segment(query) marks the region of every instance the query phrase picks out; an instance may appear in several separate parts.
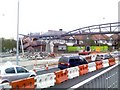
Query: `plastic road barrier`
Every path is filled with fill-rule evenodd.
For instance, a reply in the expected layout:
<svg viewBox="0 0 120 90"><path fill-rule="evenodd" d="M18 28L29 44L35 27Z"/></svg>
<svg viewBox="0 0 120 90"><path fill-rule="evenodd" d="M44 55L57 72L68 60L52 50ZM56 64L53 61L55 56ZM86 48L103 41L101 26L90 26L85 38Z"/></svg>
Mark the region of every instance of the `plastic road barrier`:
<svg viewBox="0 0 120 90"><path fill-rule="evenodd" d="M54 73L46 73L48 74L39 75L35 77L36 81L35 86L36 84L36 88L47 88L51 86L54 86L56 81L55 82L55 77L56 77Z"/></svg>
<svg viewBox="0 0 120 90"><path fill-rule="evenodd" d="M115 63L118 64L119 62L119 58L117 56L115 59Z"/></svg>
<svg viewBox="0 0 120 90"><path fill-rule="evenodd" d="M71 79L76 77L79 76L79 70L78 66L75 67L67 68L68 74L68 79Z"/></svg>
<svg viewBox="0 0 120 90"><path fill-rule="evenodd" d="M9 83L2 83L4 84L0 84L0 90L5 90L5 89L9 90L13 87L12 86L11 87Z"/></svg>
<svg viewBox="0 0 120 90"><path fill-rule="evenodd" d="M96 70L96 63L94 62L90 62L92 63L88 63L88 72L91 72Z"/></svg>
<svg viewBox="0 0 120 90"><path fill-rule="evenodd" d="M56 77L55 80L56 78L56 84L62 83L63 82L67 80L68 80L68 73L67 69L63 69L65 70L56 71L55 73Z"/></svg>
<svg viewBox="0 0 120 90"><path fill-rule="evenodd" d="M88 64L82 64L84 65L79 65L79 75L83 75L88 73Z"/></svg>
<svg viewBox="0 0 120 90"><path fill-rule="evenodd" d="M102 68L103 68L103 66L102 61L98 61L94 62L96 63L96 70L98 70Z"/></svg>
<svg viewBox="0 0 120 90"><path fill-rule="evenodd" d="M115 58L111 58L107 60L109 60L109 66L111 66L115 64Z"/></svg>
<svg viewBox="0 0 120 90"><path fill-rule="evenodd" d="M27 88L31 88L33 90L35 89L35 79L32 77L28 78L22 79L19 80L13 81L9 84L12 86L12 90L17 90L15 89L20 90L22 87L22 89Z"/></svg>
<svg viewBox="0 0 120 90"><path fill-rule="evenodd" d="M103 64L103 67L108 67L109 65L109 60L107 58L106 60L102 60Z"/></svg>

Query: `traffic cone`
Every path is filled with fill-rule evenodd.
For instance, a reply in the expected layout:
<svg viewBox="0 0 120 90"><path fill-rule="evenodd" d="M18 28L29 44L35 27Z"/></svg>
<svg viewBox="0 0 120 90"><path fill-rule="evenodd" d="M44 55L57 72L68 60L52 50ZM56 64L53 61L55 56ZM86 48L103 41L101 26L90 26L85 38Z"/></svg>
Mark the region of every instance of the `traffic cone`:
<svg viewBox="0 0 120 90"><path fill-rule="evenodd" d="M48 62L45 66L46 70L48 70Z"/></svg>

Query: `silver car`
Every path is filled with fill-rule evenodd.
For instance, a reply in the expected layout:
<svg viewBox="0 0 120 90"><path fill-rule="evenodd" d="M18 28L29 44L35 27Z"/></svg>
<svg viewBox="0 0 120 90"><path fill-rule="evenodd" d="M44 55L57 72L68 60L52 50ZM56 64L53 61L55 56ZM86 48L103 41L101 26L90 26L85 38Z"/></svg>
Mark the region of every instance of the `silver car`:
<svg viewBox="0 0 120 90"><path fill-rule="evenodd" d="M15 65L2 65L4 66L0 66L0 83L4 83L13 81L25 78L32 77L36 76L36 73L35 72L31 70L32 71L29 71L25 68L21 66Z"/></svg>

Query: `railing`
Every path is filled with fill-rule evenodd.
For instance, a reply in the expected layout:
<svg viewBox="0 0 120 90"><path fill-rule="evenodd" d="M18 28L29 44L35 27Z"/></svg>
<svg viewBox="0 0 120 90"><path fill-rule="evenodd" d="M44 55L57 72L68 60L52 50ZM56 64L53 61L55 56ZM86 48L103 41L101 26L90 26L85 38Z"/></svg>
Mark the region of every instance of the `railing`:
<svg viewBox="0 0 120 90"><path fill-rule="evenodd" d="M120 83L119 78L119 71L120 65L118 64L117 64L113 66L108 68L108 69L105 70L101 72L96 75L91 77L88 79L87 79L84 81L69 88L68 90L73 90L77 88L119 88L119 81Z"/></svg>

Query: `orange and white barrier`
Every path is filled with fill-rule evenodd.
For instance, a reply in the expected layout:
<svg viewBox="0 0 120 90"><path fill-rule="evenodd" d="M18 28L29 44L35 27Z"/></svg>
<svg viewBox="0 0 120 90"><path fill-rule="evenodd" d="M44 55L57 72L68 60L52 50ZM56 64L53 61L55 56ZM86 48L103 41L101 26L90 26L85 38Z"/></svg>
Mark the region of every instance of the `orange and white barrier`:
<svg viewBox="0 0 120 90"><path fill-rule="evenodd" d="M118 57L115 58L115 63L118 64L119 62L119 60L120 58Z"/></svg>
<svg viewBox="0 0 120 90"><path fill-rule="evenodd" d="M67 68L68 74L68 79L71 79L76 77L79 76L79 70L78 66L75 67Z"/></svg>
<svg viewBox="0 0 120 90"><path fill-rule="evenodd" d="M111 58L107 60L109 60L109 66L111 66L115 64L115 58Z"/></svg>
<svg viewBox="0 0 120 90"><path fill-rule="evenodd" d="M39 75L35 77L36 81L35 86L36 84L36 88L47 88L51 86L54 86L56 81L55 78L56 77L54 73L46 73L48 74Z"/></svg>
<svg viewBox="0 0 120 90"><path fill-rule="evenodd" d="M90 62L92 63L88 63L88 72L91 72L96 70L96 63L94 62Z"/></svg>
<svg viewBox="0 0 120 90"><path fill-rule="evenodd" d="M109 66L109 60L107 58L106 60L102 60L103 64L103 66L104 68Z"/></svg>
<svg viewBox="0 0 120 90"><path fill-rule="evenodd" d="M59 84L67 80L68 80L68 73L67 69L62 70L58 71L55 72L56 78L55 77L56 81L56 84Z"/></svg>
<svg viewBox="0 0 120 90"><path fill-rule="evenodd" d="M103 68L103 62L101 61L97 61L95 62L96 64L96 70L98 70L102 68Z"/></svg>
<svg viewBox="0 0 120 90"><path fill-rule="evenodd" d="M8 83L2 83L4 84L0 84L0 90L3 90L8 89L8 90L12 88L12 86Z"/></svg>
<svg viewBox="0 0 120 90"><path fill-rule="evenodd" d="M84 65L79 65L79 75L83 75L88 73L88 64L82 64Z"/></svg>
<svg viewBox="0 0 120 90"><path fill-rule="evenodd" d="M15 90L13 89L17 90L16 89L19 90L22 88L23 89L28 88L32 88L32 90L36 89L35 88L35 81L34 77L29 77L31 78L27 78L14 81L10 82L11 87L12 85L12 90Z"/></svg>

